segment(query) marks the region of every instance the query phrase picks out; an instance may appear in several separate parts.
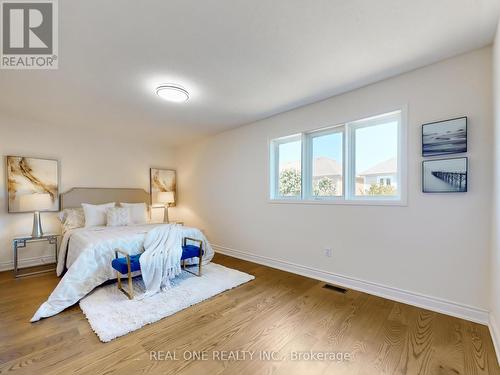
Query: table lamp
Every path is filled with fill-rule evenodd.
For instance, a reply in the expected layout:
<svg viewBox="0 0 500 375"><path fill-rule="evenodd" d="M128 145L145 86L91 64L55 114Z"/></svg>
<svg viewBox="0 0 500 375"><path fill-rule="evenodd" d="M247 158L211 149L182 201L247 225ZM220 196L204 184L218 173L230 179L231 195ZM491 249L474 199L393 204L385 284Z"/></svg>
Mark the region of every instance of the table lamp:
<svg viewBox="0 0 500 375"><path fill-rule="evenodd" d="M174 192L159 192L158 195L158 200L161 204L165 205L164 214L164 222L167 223L169 222L168 213L168 209L171 204L175 202Z"/></svg>
<svg viewBox="0 0 500 375"><path fill-rule="evenodd" d="M43 233L40 216L40 211L47 210L51 208L53 204L50 194L42 193L33 193L20 196L20 209L23 211L34 211L33 228L32 233L32 237L39 238L43 236Z"/></svg>

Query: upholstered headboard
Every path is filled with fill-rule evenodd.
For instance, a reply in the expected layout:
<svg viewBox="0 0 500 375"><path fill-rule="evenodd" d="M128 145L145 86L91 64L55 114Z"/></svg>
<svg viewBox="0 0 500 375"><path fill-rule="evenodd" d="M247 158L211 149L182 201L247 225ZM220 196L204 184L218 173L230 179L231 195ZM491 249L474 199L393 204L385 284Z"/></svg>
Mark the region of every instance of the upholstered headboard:
<svg viewBox="0 0 500 375"><path fill-rule="evenodd" d="M140 203L144 202L148 206L150 202L150 196L145 190L136 188L73 188L68 191L60 195L61 209L80 207L82 203L101 204L112 202Z"/></svg>

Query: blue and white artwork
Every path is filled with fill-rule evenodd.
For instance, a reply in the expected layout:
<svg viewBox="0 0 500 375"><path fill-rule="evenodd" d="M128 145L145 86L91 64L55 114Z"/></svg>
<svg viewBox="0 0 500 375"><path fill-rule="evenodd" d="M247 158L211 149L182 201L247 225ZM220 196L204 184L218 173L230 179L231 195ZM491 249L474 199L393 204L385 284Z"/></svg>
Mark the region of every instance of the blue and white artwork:
<svg viewBox="0 0 500 375"><path fill-rule="evenodd" d="M467 192L468 160L465 156L461 158L456 158L429 160L423 161L422 175L423 193L440 193L463 192Z"/></svg>
<svg viewBox="0 0 500 375"><path fill-rule="evenodd" d="M426 124L422 125L422 157L432 156L449 154L462 153L467 152L467 117L463 117L454 119Z"/></svg>

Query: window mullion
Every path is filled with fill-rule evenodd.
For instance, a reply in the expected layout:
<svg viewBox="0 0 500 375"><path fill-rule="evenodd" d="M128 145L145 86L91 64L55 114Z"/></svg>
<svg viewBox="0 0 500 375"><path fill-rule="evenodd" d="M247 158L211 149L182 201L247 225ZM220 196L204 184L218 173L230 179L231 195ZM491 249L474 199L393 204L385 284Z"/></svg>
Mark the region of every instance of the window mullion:
<svg viewBox="0 0 500 375"><path fill-rule="evenodd" d="M274 197L277 198L280 196L279 191L279 145L276 141L273 144L273 154L274 158L273 173L272 179L273 177L274 191Z"/></svg>
<svg viewBox="0 0 500 375"><path fill-rule="evenodd" d="M342 194L341 199L345 200L348 199L348 194L347 190L349 185L348 180L349 176L348 167L348 150L347 131L347 127L345 123L342 127L342 184Z"/></svg>
<svg viewBox="0 0 500 375"><path fill-rule="evenodd" d="M346 177L345 179L346 183L345 200L351 200L354 195L355 183L355 177L354 175L355 171L354 164L355 160L354 155L354 148L353 129L351 124L347 123L345 126L346 132L346 145L345 149L346 169Z"/></svg>
<svg viewBox="0 0 500 375"><path fill-rule="evenodd" d="M307 200L311 197L309 184L311 175L311 170L310 141L311 137L307 134L303 133L301 137L302 143L301 171L302 192L301 197L303 200Z"/></svg>

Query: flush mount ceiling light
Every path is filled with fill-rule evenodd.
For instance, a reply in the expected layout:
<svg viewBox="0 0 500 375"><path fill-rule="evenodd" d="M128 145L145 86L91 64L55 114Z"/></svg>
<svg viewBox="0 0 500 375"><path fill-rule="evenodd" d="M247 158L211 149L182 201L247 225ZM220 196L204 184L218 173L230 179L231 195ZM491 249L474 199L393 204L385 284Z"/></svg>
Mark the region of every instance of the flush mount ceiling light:
<svg viewBox="0 0 500 375"><path fill-rule="evenodd" d="M156 87L156 94L161 98L167 101L180 103L185 102L189 99L189 94L187 90L180 86L175 84L164 84Z"/></svg>

